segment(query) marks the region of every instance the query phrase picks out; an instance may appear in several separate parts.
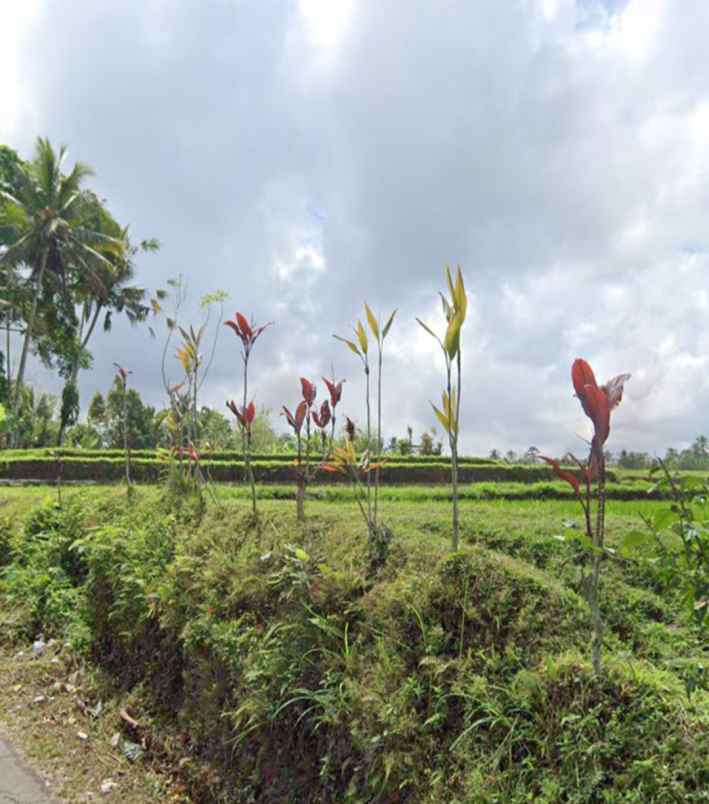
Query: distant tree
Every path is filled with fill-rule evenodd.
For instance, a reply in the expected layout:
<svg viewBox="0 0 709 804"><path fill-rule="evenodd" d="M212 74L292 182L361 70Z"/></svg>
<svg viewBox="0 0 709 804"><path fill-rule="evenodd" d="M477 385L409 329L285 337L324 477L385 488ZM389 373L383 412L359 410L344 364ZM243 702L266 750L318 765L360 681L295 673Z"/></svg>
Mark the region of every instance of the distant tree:
<svg viewBox="0 0 709 804"><path fill-rule="evenodd" d="M120 381L117 377L105 399L99 394L95 394L91 401L87 423L101 433L102 441L106 447L114 449L123 448L123 391ZM160 438L159 420L153 407L144 404L137 390L130 387L126 392L126 413L128 441L131 449L153 449L158 445Z"/></svg>
<svg viewBox="0 0 709 804"><path fill-rule="evenodd" d="M251 436L253 452L263 454L272 453L278 451L281 442L279 436L274 429L271 420L271 413L270 409L260 409L257 413L252 425L252 434ZM315 448L317 450L321 449L319 443Z"/></svg>
<svg viewBox="0 0 709 804"><path fill-rule="evenodd" d="M508 450L505 454L505 459L507 463L514 463L518 460L517 455L513 450Z"/></svg>
<svg viewBox="0 0 709 804"><path fill-rule="evenodd" d="M700 435L695 440L691 448L693 453L698 457L702 458L707 456L709 453L709 440L706 436Z"/></svg>
<svg viewBox="0 0 709 804"><path fill-rule="evenodd" d="M665 464L671 467L675 467L679 460L679 453L677 449L671 447L667 449L664 460Z"/></svg>
<svg viewBox="0 0 709 804"><path fill-rule="evenodd" d="M420 440L419 453L422 455L432 455L434 450L434 443L433 438L430 433L424 431L421 435Z"/></svg>
<svg viewBox="0 0 709 804"><path fill-rule="evenodd" d="M536 463L540 450L535 446L530 446L526 451L524 455L524 461L530 463Z"/></svg>
<svg viewBox="0 0 709 804"><path fill-rule="evenodd" d="M404 456L412 454L413 449L412 440L408 439L405 440L401 438L398 442L398 449L401 455Z"/></svg>
<svg viewBox="0 0 709 804"><path fill-rule="evenodd" d="M73 447L85 449L100 449L103 445L101 433L87 421L83 422L78 422L74 425L68 428L66 432L65 444Z"/></svg>
<svg viewBox="0 0 709 804"><path fill-rule="evenodd" d="M652 458L646 453L629 451L624 449L620 451L617 460L617 466L626 469L642 469L651 467L653 462Z"/></svg>
<svg viewBox="0 0 709 804"><path fill-rule="evenodd" d="M202 450L208 445L211 450L222 450L234 447L234 431L231 422L220 412L206 406L202 406L199 412L198 419L198 442Z"/></svg>
<svg viewBox="0 0 709 804"><path fill-rule="evenodd" d="M58 423L55 417L57 406L57 400L51 395L44 393L37 393L30 385L25 385L21 390L18 409L13 424L14 446L18 448L33 448L46 447L55 443Z"/></svg>
<svg viewBox="0 0 709 804"><path fill-rule="evenodd" d="M490 452L488 457L493 460L499 461L502 457L500 451L495 448L493 448Z"/></svg>

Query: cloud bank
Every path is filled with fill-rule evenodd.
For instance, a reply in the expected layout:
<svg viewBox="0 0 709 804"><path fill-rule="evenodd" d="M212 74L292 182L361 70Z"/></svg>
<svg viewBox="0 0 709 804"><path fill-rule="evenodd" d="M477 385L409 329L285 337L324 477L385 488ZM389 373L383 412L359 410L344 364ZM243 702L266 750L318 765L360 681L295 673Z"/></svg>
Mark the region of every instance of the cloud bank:
<svg viewBox="0 0 709 804"><path fill-rule="evenodd" d="M588 358L602 379L625 370L634 374L615 419L609 447L658 451L685 444L707 429L709 330L709 244L705 223L709 197L709 51L705 44L709 7L698 0L677 5L665 0L527 0L500 2L356 0L126 2L111 7L80 0L69 5L46 2L0 7L0 27L13 33L2 57L0 139L29 157L36 135L45 135L96 169L95 186L119 220L130 224L135 237L156 236L164 244L159 254L141 259L139 280L152 288L181 273L191 288L187 319L198 321L201 294L221 287L229 293L228 316L236 308L277 324L260 339L253 356L256 402L275 411L297 399L300 374L316 379L331 369L347 379L344 412L359 413L363 391L355 358L332 339L332 332L346 334L365 301L384 314L399 307L386 361L384 421L387 436L434 425L428 401L440 396L442 368L433 344L413 320L441 321L437 296L445 263L462 264L470 295L469 324L464 332L463 447L469 452L537 446L550 452L578 449L589 428L571 390L569 368L576 355ZM94 343L95 369L82 376L83 399L111 382L113 360L130 365L143 396L160 405L160 343L121 323ZM237 347L225 328L204 397L216 407L239 392ZM52 382L37 368L37 382Z"/></svg>

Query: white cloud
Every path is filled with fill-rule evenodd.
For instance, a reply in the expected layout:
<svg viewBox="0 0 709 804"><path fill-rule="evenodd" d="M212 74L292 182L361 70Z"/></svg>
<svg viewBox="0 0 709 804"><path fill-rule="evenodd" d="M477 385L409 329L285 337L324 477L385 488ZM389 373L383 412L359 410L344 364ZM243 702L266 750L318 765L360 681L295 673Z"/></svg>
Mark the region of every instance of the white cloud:
<svg viewBox="0 0 709 804"><path fill-rule="evenodd" d="M377 311L400 310L388 345L385 409L388 436L434 423L427 400L439 398L442 372L435 345L413 319L440 320L437 296L444 263L462 263L471 297L470 318L464 334L465 371L463 437L467 450L580 447L575 434L587 432L587 422L571 392L569 368L575 356L588 357L601 378L631 370L626 398L614 418L610 448L651 449L690 439L706 428L708 323L706 211L709 205L709 56L705 41L709 5L688 0L678 9L667 0L585 3L583 8L570 0L530 0L523 4L459 0L355 2L316 1L207 4L187 0L169 15L162 0L127 2L109 9L81 0L69 6L45 3L14 49L3 51L7 75L23 76L22 106L35 111L37 131L0 121L0 134L24 150L39 133L65 143L97 169L97 186L118 216L142 236L160 236L164 250L143 264L140 280L151 287L180 272L190 277L195 295L221 285L233 295L231 305L277 324L259 344L259 399L276 410L297 391L297 377L329 374L331 361L348 380L345 406L356 416L363 389L356 360L332 340L331 332L346 332L367 299ZM97 371L84 377L83 394L109 383L111 362L125 350L144 361L135 375L147 395L159 402L153 356L141 336L119 327L117 336L96 341ZM235 395L232 344L223 342L204 396L221 407L225 394Z"/></svg>

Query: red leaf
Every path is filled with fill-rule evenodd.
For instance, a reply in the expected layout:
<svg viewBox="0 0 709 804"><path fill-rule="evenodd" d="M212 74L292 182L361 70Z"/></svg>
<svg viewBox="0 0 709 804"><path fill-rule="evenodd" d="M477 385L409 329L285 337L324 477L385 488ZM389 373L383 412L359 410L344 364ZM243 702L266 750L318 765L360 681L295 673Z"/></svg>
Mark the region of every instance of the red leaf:
<svg viewBox="0 0 709 804"><path fill-rule="evenodd" d="M294 429L296 429L296 422L292 414L289 409L285 406L283 406L281 415L285 415L286 418L290 426Z"/></svg>
<svg viewBox="0 0 709 804"><path fill-rule="evenodd" d="M324 400L320 408L319 415L316 411L312 413L313 420L319 428L324 429L329 423L331 419L331 414L328 400Z"/></svg>
<svg viewBox="0 0 709 804"><path fill-rule="evenodd" d="M251 341L253 337L253 333L252 329L247 320L240 312L236 312L235 317L239 327L244 337L247 341Z"/></svg>
<svg viewBox="0 0 709 804"><path fill-rule="evenodd" d="M598 387L593 371L590 366L585 360L577 358L572 365L572 380L576 394L581 402L584 411L594 424L594 439L601 448L607 439L610 431L610 410L609 399L606 389ZM613 388L613 393L617 395L617 389ZM619 391L622 396L622 383Z"/></svg>
<svg viewBox="0 0 709 804"><path fill-rule="evenodd" d="M556 459L541 455L537 455L539 459L543 460L552 467L554 474L558 477L571 485L577 495L580 493L580 484L576 475L569 471L562 469L559 463Z"/></svg>
<svg viewBox="0 0 709 804"><path fill-rule="evenodd" d="M350 441L353 441L355 437L355 425L353 421L348 417L346 417L346 424L345 429L348 437Z"/></svg>
<svg viewBox="0 0 709 804"><path fill-rule="evenodd" d="M342 391L342 385L344 380L336 384L334 380L329 380L323 377L323 379L328 389L330 396L330 400L333 410L341 399Z"/></svg>
<svg viewBox="0 0 709 804"><path fill-rule="evenodd" d="M586 389L588 386L597 387L597 384L594 373L588 362L581 358L577 358L572 365L572 380L576 394L582 400L586 394Z"/></svg>
<svg viewBox="0 0 709 804"><path fill-rule="evenodd" d="M306 416L307 415L308 405L305 400L301 401L296 409L296 413L295 417L297 428L297 432L300 432Z"/></svg>
<svg viewBox="0 0 709 804"><path fill-rule="evenodd" d="M310 381L305 378L301 378L300 380L301 382L303 399L309 406L313 404L316 396L316 388Z"/></svg>

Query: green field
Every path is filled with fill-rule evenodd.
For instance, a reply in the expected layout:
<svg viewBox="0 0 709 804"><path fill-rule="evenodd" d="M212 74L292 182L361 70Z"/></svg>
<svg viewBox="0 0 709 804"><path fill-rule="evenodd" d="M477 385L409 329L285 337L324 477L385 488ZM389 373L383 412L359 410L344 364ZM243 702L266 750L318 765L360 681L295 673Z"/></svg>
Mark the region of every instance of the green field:
<svg viewBox="0 0 709 804"><path fill-rule="evenodd" d="M167 498L158 486L137 487L129 501L124 487L63 488L61 508L54 488L0 488L3 609L0 634L6 642L33 638L39 631L70 641L74 651L107 669L115 679L117 696L123 696L166 737L185 783L196 801L410 801L415 802L708 801L709 695L700 689L687 699L687 674L709 658L706 636L684 618L679 600L645 562L609 561L603 566L602 605L606 624L603 675L594 678L589 665L590 619L580 580L587 556L576 538L583 523L573 500L462 500L461 552L450 554L450 508L446 487L386 487L381 494L382 517L393 533L388 560L376 579L367 575L366 531L346 488L312 488L306 505L307 523L298 524L289 487L261 488L259 523L250 518L245 487L220 486L203 511L194 500ZM652 499L608 502L607 539L612 548L647 515L667 504Z"/></svg>

